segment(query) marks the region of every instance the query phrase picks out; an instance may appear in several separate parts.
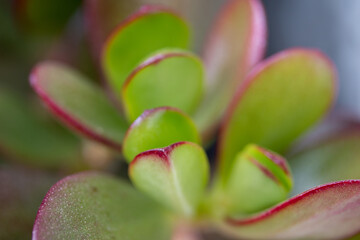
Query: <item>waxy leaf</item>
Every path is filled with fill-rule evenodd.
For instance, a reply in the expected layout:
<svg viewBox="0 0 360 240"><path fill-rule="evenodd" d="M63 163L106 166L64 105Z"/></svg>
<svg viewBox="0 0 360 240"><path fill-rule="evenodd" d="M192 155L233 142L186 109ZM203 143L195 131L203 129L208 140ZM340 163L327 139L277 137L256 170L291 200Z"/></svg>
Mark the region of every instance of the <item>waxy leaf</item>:
<svg viewBox="0 0 360 240"><path fill-rule="evenodd" d="M172 12L163 8L155 6L143 6L139 11L131 16L117 27L117 28L110 36L104 46L102 60L102 64L110 85L117 95L120 94L122 86L125 80L138 64L155 51L165 48L187 48L189 40L189 29L183 20Z"/></svg>
<svg viewBox="0 0 360 240"><path fill-rule="evenodd" d="M233 234L246 239L340 239L352 236L360 231L360 227L358 219L360 218L360 180L349 180L347 181L332 183L314 188L276 206L264 212L246 219L228 219L226 228Z"/></svg>
<svg viewBox="0 0 360 240"><path fill-rule="evenodd" d="M53 122L49 121L39 114L37 116L37 111L35 107L28 103L28 99L22 98L11 92L2 89L0 92L0 146L1 152L18 161L28 165L46 168L72 170L79 168L82 164L81 142L74 136L60 127Z"/></svg>
<svg viewBox="0 0 360 240"><path fill-rule="evenodd" d="M336 181L348 179L360 179L360 130L357 126L338 132L329 139L321 141L316 145L302 151L294 156L290 157L290 164L293 170L295 186L294 190L295 194L301 192L311 187L333 181Z"/></svg>
<svg viewBox="0 0 360 240"><path fill-rule="evenodd" d="M139 192L135 190L132 186L125 182L108 175L94 172L86 172L67 177L60 181L51 188L45 197L39 209L35 222L33 232L33 240L64 239L90 239L139 240L150 239L169 240L171 232L170 220L166 218L161 207Z"/></svg>
<svg viewBox="0 0 360 240"><path fill-rule="evenodd" d="M265 14L261 2L257 0L231 0L226 4L215 22L204 51L204 61L207 73L206 91L206 95L198 111L195 116L195 121L200 130L204 138L209 138L213 133L226 108L233 96L240 83L242 83L247 73L263 56L266 43L266 25Z"/></svg>
<svg viewBox="0 0 360 240"><path fill-rule="evenodd" d="M284 158L272 152L255 145L248 145L244 150L237 155L232 169L225 185L225 197L229 200L228 214L235 215L243 215L256 212L272 206L286 199L286 198L292 187L292 180L289 168Z"/></svg>
<svg viewBox="0 0 360 240"><path fill-rule="evenodd" d="M45 173L40 171L2 165L0 167L0 239L19 240L30 239L35 217L40 203L47 191L57 180L54 174Z"/></svg>
<svg viewBox="0 0 360 240"><path fill-rule="evenodd" d="M168 106L175 107L189 114L193 112L197 106L202 96L204 75L201 60L189 52L174 50L167 50L156 54L148 58L133 71L127 79L122 88L122 94L125 111L130 121L134 121L139 115L147 109L164 106Z"/></svg>
<svg viewBox="0 0 360 240"><path fill-rule="evenodd" d="M248 76L246 80L237 93L227 113L220 136L219 153L220 172L222 179L231 168L235 156L247 143L254 143L280 153L287 149L291 142L295 139L323 116L333 101L335 89L335 75L332 63L321 53L315 50L299 49L294 49L281 52L259 64Z"/></svg>
<svg viewBox="0 0 360 240"><path fill-rule="evenodd" d="M209 169L208 160L206 154L202 148L194 143L186 142L179 142L165 148L147 151L137 155L130 165L129 172L130 178L136 187L174 211L189 217L196 214L197 208L202 197L209 178Z"/></svg>
<svg viewBox="0 0 360 240"><path fill-rule="evenodd" d="M135 120L128 130L124 139L123 149L123 153L127 161L131 162L137 154L152 149L165 147L177 142L183 141L187 141L196 143L200 143L200 137L194 124L188 116L182 112L174 108L166 107L161 107L145 111L139 118Z"/></svg>
<svg viewBox="0 0 360 240"><path fill-rule="evenodd" d="M87 137L105 144L119 150L125 133L127 128L127 123L117 111L117 110L109 101L101 89L95 86L85 77L68 67L60 63L52 62L43 62L36 66L33 70L30 76L31 85L43 101L56 116L69 126Z"/></svg>

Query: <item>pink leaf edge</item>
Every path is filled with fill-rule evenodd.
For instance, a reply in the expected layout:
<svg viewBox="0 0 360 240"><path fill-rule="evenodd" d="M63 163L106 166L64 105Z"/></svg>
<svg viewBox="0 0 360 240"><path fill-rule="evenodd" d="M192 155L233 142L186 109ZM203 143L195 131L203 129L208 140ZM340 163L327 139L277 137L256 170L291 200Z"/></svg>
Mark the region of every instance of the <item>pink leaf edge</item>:
<svg viewBox="0 0 360 240"><path fill-rule="evenodd" d="M248 56L249 62L251 66L255 64L262 59L265 53L267 42L267 30L266 25L267 25L265 12L264 8L262 4L259 0L249 0L248 3L250 5L251 13L251 21L252 25L251 28L251 32L249 36L248 42L251 43L255 47L249 48ZM204 52L205 56L204 57L205 65L209 60L209 56L207 56L208 50L214 45L217 40L217 37L222 29L224 22L226 22L228 17L234 12L232 12L238 4L243 4L245 0L230 0L222 9L215 22L213 30L211 32L205 45Z"/></svg>
<svg viewBox="0 0 360 240"><path fill-rule="evenodd" d="M119 24L106 39L101 52L101 58L104 59L106 54L106 52L111 43L119 32L120 32L132 23L150 14L152 14L164 12L171 14L176 17L181 18L178 13L167 7L160 5L143 5L139 10L131 15Z"/></svg>
<svg viewBox="0 0 360 240"><path fill-rule="evenodd" d="M295 237L318 237L322 236L322 232L326 232L332 234L333 238L337 238L350 237L360 232L360 223L356 224L356 219L360 219L360 180L346 180L337 182L330 183L313 188L290 199L274 207L259 214L244 219L227 218L226 222L234 229L238 228L239 231L251 227L260 227L265 226L270 233L275 235L268 236ZM283 229L278 226L268 227L266 222L271 220L282 225ZM312 209L315 205L317 207ZM319 224L315 226L312 224Z"/></svg>
<svg viewBox="0 0 360 240"><path fill-rule="evenodd" d="M120 150L122 149L121 145L106 138L96 133L82 124L75 118L70 115L55 102L52 99L48 94L41 86L39 72L43 64L45 64L52 61L47 61L38 64L33 68L30 74L30 84L31 86L42 100L52 113L60 119L64 123L70 128L75 130L80 133L89 138L102 143L115 149Z"/></svg>
<svg viewBox="0 0 360 240"><path fill-rule="evenodd" d="M333 91L332 99L330 99L329 104L324 115L331 110L338 93L338 82L337 77L338 75L334 63L324 54L320 50L316 49L302 48L293 48L284 50L264 60L259 63L248 73L246 78L242 84L240 85L235 94L227 109L222 123L220 127L219 134L219 143L217 148L220 155L223 151L224 145L223 139L226 134L226 129L237 106L248 89L255 81L258 75L259 75L267 69L277 62L290 56L296 54L306 54L311 55L323 60L327 63L330 68L332 72L333 78Z"/></svg>

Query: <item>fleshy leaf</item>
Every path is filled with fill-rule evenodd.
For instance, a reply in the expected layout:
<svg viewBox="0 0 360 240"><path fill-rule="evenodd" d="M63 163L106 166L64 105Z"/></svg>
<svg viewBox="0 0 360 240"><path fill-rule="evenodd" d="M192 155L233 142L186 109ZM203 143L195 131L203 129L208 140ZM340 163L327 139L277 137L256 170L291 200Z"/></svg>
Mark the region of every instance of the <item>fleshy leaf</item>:
<svg viewBox="0 0 360 240"><path fill-rule="evenodd" d="M272 152L255 145L248 145L244 150L237 155L235 162L225 186L225 196L229 202L228 213L232 215L250 214L272 206L286 199L286 198L292 187L292 180L289 168L284 158Z"/></svg>
<svg viewBox="0 0 360 240"><path fill-rule="evenodd" d="M301 152L290 158L290 163L294 172L294 179L295 185L294 192L297 193L301 192L311 187L333 181L336 181L348 179L360 179L360 129L358 125L341 131L335 134L328 139L321 141L316 145L304 150Z"/></svg>
<svg viewBox="0 0 360 240"><path fill-rule="evenodd" d="M84 76L62 64L48 61L38 64L33 70L30 77L31 85L43 101L56 116L66 124L80 133L92 139L100 142L119 150L125 133L128 126L125 120L117 111L117 110L109 101L101 90L95 86Z"/></svg>
<svg viewBox="0 0 360 240"><path fill-rule="evenodd" d="M108 175L94 172L86 172L67 177L60 181L51 188L45 197L39 209L35 222L33 232L33 240L58 239L105 239L124 240L131 239L135 240L152 239L169 239L171 233L170 220L166 218L161 207L139 192L135 190L132 186L125 182Z"/></svg>
<svg viewBox="0 0 360 240"><path fill-rule="evenodd" d="M246 219L229 219L226 228L232 233L240 237L248 239L340 239L352 236L360 231L360 226L358 220L360 217L360 180L349 180L347 181L332 183L314 188L276 206L264 212Z"/></svg>
<svg viewBox="0 0 360 240"><path fill-rule="evenodd" d="M226 4L215 22L208 41L204 50L204 61L207 74L206 96L195 116L195 122L203 136L206 140L213 135L214 131L226 108L238 87L243 81L247 73L263 56L266 43L266 25L265 14L261 2L257 0L231 0Z"/></svg>
<svg viewBox="0 0 360 240"><path fill-rule="evenodd" d="M42 199L46 192L57 180L54 174L50 174L35 170L26 169L17 167L13 167L2 165L0 167L0 239L9 239L14 240L31 239L31 234L33 225L37 210Z"/></svg>
<svg viewBox="0 0 360 240"><path fill-rule="evenodd" d="M158 107L167 106L175 107L189 114L193 112L197 106L202 96L203 88L203 80L204 76L202 62L196 56L189 52L176 50L163 51L152 56L147 59L134 70L127 79L122 88L122 95L126 113L131 122L135 120L139 115L147 109Z"/></svg>
<svg viewBox="0 0 360 240"><path fill-rule="evenodd" d="M145 111L129 128L124 139L123 149L123 153L127 161L131 162L137 154L148 150L165 147L177 142L183 141L187 141L196 143L200 143L200 137L194 124L188 116L182 112L174 108L166 107L161 107Z"/></svg>
<svg viewBox="0 0 360 240"><path fill-rule="evenodd" d="M117 27L107 40L104 46L102 60L102 64L110 85L117 95L121 92L122 85L131 72L138 64L155 51L165 48L187 48L189 40L189 31L188 27L182 19L167 9L155 6L143 6L139 11L131 16Z"/></svg>
<svg viewBox="0 0 360 240"><path fill-rule="evenodd" d="M240 88L232 102L223 124L219 145L220 174L223 179L231 167L236 153L249 143L254 143L280 153L286 150L291 143L295 139L323 116L333 101L335 89L335 76L333 64L321 53L315 50L301 49L290 49L277 54L261 63L254 68Z"/></svg>
<svg viewBox="0 0 360 240"><path fill-rule="evenodd" d="M209 178L209 169L208 160L206 154L202 148L196 144L188 142L179 142L165 148L147 151L137 155L130 165L129 174L132 181L138 188L150 196L174 211L189 217L196 214L197 208L202 197Z"/></svg>
<svg viewBox="0 0 360 240"><path fill-rule="evenodd" d="M59 126L50 121L46 121L40 114L36 114L36 110L32 105L28 103L28 99L22 98L11 92L2 89L0 92L0 148L2 152L17 161L33 166L48 168L59 168L67 170L76 169L83 165L82 160L82 149L81 142L74 136Z"/></svg>

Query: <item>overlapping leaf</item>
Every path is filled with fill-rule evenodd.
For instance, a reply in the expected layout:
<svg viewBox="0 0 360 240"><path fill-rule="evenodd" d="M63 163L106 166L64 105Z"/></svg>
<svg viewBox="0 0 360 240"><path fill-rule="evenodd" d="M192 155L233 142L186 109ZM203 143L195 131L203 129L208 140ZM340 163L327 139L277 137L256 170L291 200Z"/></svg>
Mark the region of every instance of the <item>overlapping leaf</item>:
<svg viewBox="0 0 360 240"><path fill-rule="evenodd" d="M178 48L183 49L188 47L189 41L189 30L187 25L181 18L165 8L154 6L143 6L139 11L131 16L117 27L107 40L104 46L102 60L103 67L110 85L116 96L119 96L123 84L131 72L138 64L155 51L165 48Z"/></svg>
<svg viewBox="0 0 360 240"><path fill-rule="evenodd" d="M194 143L186 142L179 142L162 149L150 150L137 155L130 165L129 172L132 181L138 188L146 193L172 210L188 217L194 216L197 212L197 209L202 198L209 178L209 168L207 156L202 148Z"/></svg>
<svg viewBox="0 0 360 240"><path fill-rule="evenodd" d="M220 137L219 154L220 163L219 167L223 178L231 167L236 153L249 143L255 143L277 152L283 152L292 142L296 138L322 117L332 103L335 89L335 75L332 65L327 58L318 51L303 49L294 49L281 52L258 65L248 76L246 82L242 85L233 101L225 119Z"/></svg>
<svg viewBox="0 0 360 240"><path fill-rule="evenodd" d="M233 96L235 91L243 81L247 73L262 57L265 49L266 41L266 24L264 11L261 2L257 0L231 0L226 4L213 25L214 25L204 51L204 60L207 74L206 91L206 95L199 109L194 117L197 125L204 138L208 139L213 133L226 108Z"/></svg>
<svg viewBox="0 0 360 240"><path fill-rule="evenodd" d="M193 112L197 106L202 96L203 88L203 81L204 75L201 60L189 52L177 50L164 50L151 56L138 66L129 76L123 86L122 91L122 95L125 111L130 121L134 121L137 117L147 109L165 106L169 106L177 108L189 114Z"/></svg>
<svg viewBox="0 0 360 240"><path fill-rule="evenodd" d="M123 153L127 161L131 162L136 155L142 152L153 149L165 147L180 141L187 141L196 143L200 143L200 137L195 126L195 125L189 117L177 109L168 107L162 107L146 111L131 125L125 136L123 147Z"/></svg>

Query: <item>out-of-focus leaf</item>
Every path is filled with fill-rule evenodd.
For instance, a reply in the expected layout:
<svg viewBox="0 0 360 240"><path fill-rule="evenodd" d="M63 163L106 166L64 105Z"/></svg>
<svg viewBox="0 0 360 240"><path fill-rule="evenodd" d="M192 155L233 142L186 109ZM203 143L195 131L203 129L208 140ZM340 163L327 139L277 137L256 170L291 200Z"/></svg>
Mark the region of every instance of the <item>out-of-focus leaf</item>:
<svg viewBox="0 0 360 240"><path fill-rule="evenodd" d="M131 239L136 240L153 239L166 240L170 239L171 229L171 222L164 213L162 208L144 195L137 191L130 185L125 182L108 175L94 172L86 172L67 177L60 181L51 188L45 197L40 207L34 224L33 235L34 240L80 239L125 240Z"/></svg>
<svg viewBox="0 0 360 240"><path fill-rule="evenodd" d="M87 137L105 144L118 150L120 149L123 138L127 128L127 124L123 117L118 113L116 108L112 105L101 90L95 86L84 76L72 69L60 63L48 61L38 64L33 70L30 76L31 83L34 89L43 101L56 116L66 124Z"/></svg>
<svg viewBox="0 0 360 240"><path fill-rule="evenodd" d="M200 137L194 124L188 116L182 112L174 108L166 107L161 107L145 111L129 128L124 139L123 149L123 153L127 161L131 162L137 154L149 150L159 148L163 148L177 142L183 141L187 141L196 143L200 143Z"/></svg>
<svg viewBox="0 0 360 240"><path fill-rule="evenodd" d="M258 146L250 144L241 152L237 155L234 164L226 182L225 188L224 197L228 199L228 214L234 215L244 215L249 214L263 210L285 200L292 187L292 179L289 167L285 159L274 153Z"/></svg>
<svg viewBox="0 0 360 240"><path fill-rule="evenodd" d="M53 123L46 121L39 116L31 105L25 102L25 98L21 98L14 94L2 90L0 93L0 149L5 153L18 161L29 165L48 168L60 168L69 170L80 167L82 158L81 149L81 142L77 138Z"/></svg>
<svg viewBox="0 0 360 240"><path fill-rule="evenodd" d="M164 8L156 6L143 6L140 10L132 15L117 27L107 40L104 46L102 60L103 67L110 85L114 91L116 95L120 95L122 86L125 80L138 64L155 51L165 48L178 48L182 49L187 48L189 40L189 29L185 22L178 16L174 13Z"/></svg>
<svg viewBox="0 0 360 240"><path fill-rule="evenodd" d="M198 111L195 116L195 121L205 140L212 136L216 127L224 112L240 83L242 83L247 73L263 56L266 43L266 25L265 14L261 2L257 0L230 0L224 7L213 26L211 33L204 50L204 60L207 73L206 91L206 95Z"/></svg>
<svg viewBox="0 0 360 240"><path fill-rule="evenodd" d="M165 106L175 107L189 114L193 112L197 106L202 96L204 75L201 60L189 52L176 50L166 50L152 56L147 59L134 70L124 84L122 90L122 95L126 113L131 122L147 109Z"/></svg>
<svg viewBox="0 0 360 240"><path fill-rule="evenodd" d="M329 182L350 179L360 179L360 130L358 125L357 128L351 128L336 134L327 140L324 140L316 145L301 152L290 158L290 163L294 173L295 185L294 192L297 193L301 192L311 187Z"/></svg>
<svg viewBox="0 0 360 240"><path fill-rule="evenodd" d="M360 180L349 180L347 181L332 183L317 187L294 197L264 212L246 219L229 219L225 228L235 235L248 239L341 239L352 236L360 231L360 226L358 220L360 217Z"/></svg>
<svg viewBox="0 0 360 240"><path fill-rule="evenodd" d="M209 178L209 169L208 160L206 154L202 148L194 143L186 142L179 142L162 149L150 150L137 155L130 165L129 174L132 181L138 188L150 196L174 211L189 217L196 214L197 208L202 197Z"/></svg>
<svg viewBox="0 0 360 240"><path fill-rule="evenodd" d="M315 50L301 49L290 49L277 54L261 63L250 73L233 100L224 121L219 144L219 164L221 178L225 177L232 165L236 153L249 143L254 143L274 151L281 153L301 134L322 117L328 109L334 99L335 85L335 76L333 64L321 53Z"/></svg>
<svg viewBox="0 0 360 240"><path fill-rule="evenodd" d="M0 168L0 239L22 240L31 238L31 233L37 210L43 197L45 196L46 192L58 179L54 176L43 172L20 168L11 167L3 165Z"/></svg>
<svg viewBox="0 0 360 240"><path fill-rule="evenodd" d="M27 30L31 32L40 33L57 33L61 31L65 26L68 23L69 19L75 12L80 5L82 1L78 0L54 0L50 1L46 0L16 0L14 1L16 12L17 17L21 25Z"/></svg>

